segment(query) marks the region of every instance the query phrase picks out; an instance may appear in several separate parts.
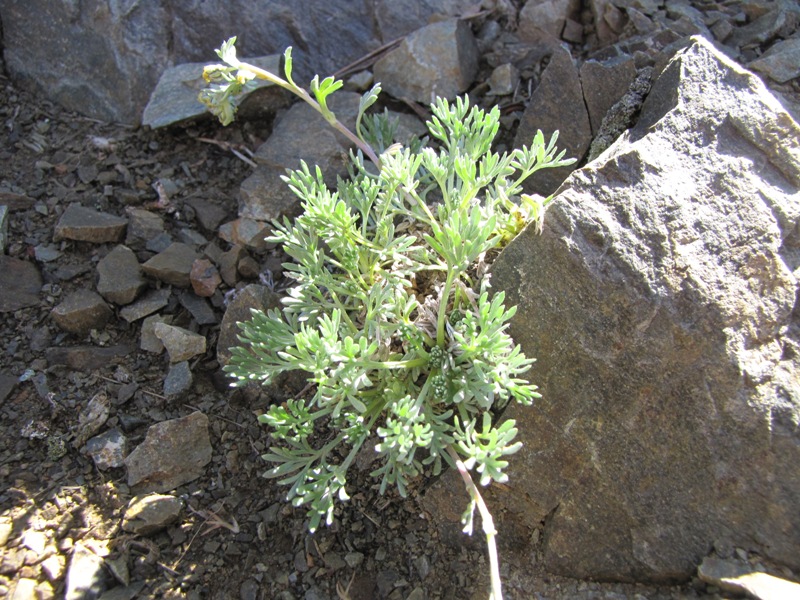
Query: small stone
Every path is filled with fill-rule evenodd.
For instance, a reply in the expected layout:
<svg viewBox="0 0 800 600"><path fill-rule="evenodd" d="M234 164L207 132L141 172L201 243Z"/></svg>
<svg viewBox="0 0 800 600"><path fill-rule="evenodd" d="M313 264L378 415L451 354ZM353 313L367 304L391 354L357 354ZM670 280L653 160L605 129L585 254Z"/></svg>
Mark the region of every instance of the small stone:
<svg viewBox="0 0 800 600"><path fill-rule="evenodd" d="M84 452L92 458L96 466L101 470L106 470L110 468L117 468L124 465L124 460L127 450L127 441L125 437L118 429L114 428L100 435L94 437L88 440L84 448Z"/></svg>
<svg viewBox="0 0 800 600"><path fill-rule="evenodd" d="M191 389L193 378L188 361L183 361L171 365L164 381L163 392L165 396L172 398L180 396Z"/></svg>
<svg viewBox="0 0 800 600"><path fill-rule="evenodd" d="M5 547L13 531L13 524L9 521L0 521L0 548Z"/></svg>
<svg viewBox="0 0 800 600"><path fill-rule="evenodd" d="M323 560L326 566L334 571L342 569L346 567L347 565L346 561L336 552L329 551L324 554Z"/></svg>
<svg viewBox="0 0 800 600"><path fill-rule="evenodd" d="M203 246L209 242L202 234L195 230L187 228L182 228L178 233L178 240L183 243L192 246Z"/></svg>
<svg viewBox="0 0 800 600"><path fill-rule="evenodd" d="M159 338L155 335L155 325L158 323L172 324L172 317L167 315L152 315L145 318L142 323L140 338L140 348L151 353L159 354L165 349L163 344Z"/></svg>
<svg viewBox="0 0 800 600"><path fill-rule="evenodd" d="M199 257L192 247L182 243L176 242L171 244L162 252L154 256L142 265L143 271L148 275L165 283L181 287L190 287L190 275L193 263Z"/></svg>
<svg viewBox="0 0 800 600"><path fill-rule="evenodd" d="M216 267L207 259L198 259L194 261L190 274L190 280L192 288L197 295L203 297L212 297L222 280Z"/></svg>
<svg viewBox="0 0 800 600"><path fill-rule="evenodd" d="M783 30L789 27L793 23L792 19L796 18L788 11L782 8L776 8L759 17L747 25L737 28L726 41L726 44L735 48L740 48L746 46L765 44L773 39Z"/></svg>
<svg viewBox="0 0 800 600"><path fill-rule="evenodd" d="M495 68L492 73L489 79L490 91L489 93L493 95L508 95L513 93L519 82L520 75L518 69L512 64L506 63Z"/></svg>
<svg viewBox="0 0 800 600"><path fill-rule="evenodd" d="M179 294L179 301L183 307L189 311L198 325L203 325L216 324L218 321L217 317L206 298L199 297L188 291Z"/></svg>
<svg viewBox="0 0 800 600"><path fill-rule="evenodd" d="M363 553L359 552L349 552L345 555L344 559L348 567L355 569L361 565L364 561L365 557Z"/></svg>
<svg viewBox="0 0 800 600"><path fill-rule="evenodd" d="M716 40L723 43L731 34L734 30L734 27L728 19L722 19L713 24L710 29Z"/></svg>
<svg viewBox="0 0 800 600"><path fill-rule="evenodd" d="M258 598L259 586L258 582L251 578L248 578L241 584L239 594L240 600L257 600Z"/></svg>
<svg viewBox="0 0 800 600"><path fill-rule="evenodd" d="M185 361L206 351L206 337L179 327L163 323L155 323L153 331L156 337L162 341L169 355L170 362L174 363Z"/></svg>
<svg viewBox="0 0 800 600"><path fill-rule="evenodd" d="M0 313L11 312L24 308L40 304L39 293L42 287L42 279L38 269L33 263L8 256L0 255Z"/></svg>
<svg viewBox="0 0 800 600"><path fill-rule="evenodd" d="M44 532L31 529L27 529L23 534L21 541L23 546L40 555L44 552L47 544L47 537Z"/></svg>
<svg viewBox="0 0 800 600"><path fill-rule="evenodd" d="M130 323L147 316L159 310L168 304L170 295L170 290L166 288L157 290L153 290L137 301L121 309L120 316Z"/></svg>
<svg viewBox="0 0 800 600"><path fill-rule="evenodd" d="M757 570L746 563L733 560L727 560L714 557L706 557L698 569L698 576L701 581L718 587L730 593L747 595L760 600L782 600L790 598L800 598L800 584L779 578Z"/></svg>
<svg viewBox="0 0 800 600"><path fill-rule="evenodd" d="M183 506L182 500L171 495L147 494L134 497L130 502L125 512L122 523L123 530L136 535L150 535L164 529L177 521Z"/></svg>
<svg viewBox="0 0 800 600"><path fill-rule="evenodd" d="M110 407L108 398L106 393L102 392L94 395L82 410L79 415L79 420L75 437L73 444L75 448L81 448L87 440L101 429L110 416Z"/></svg>
<svg viewBox="0 0 800 600"><path fill-rule="evenodd" d="M539 0L526 2L519 15L519 29L522 36L530 39L535 33L531 30L535 28L541 30L556 38L561 38L566 20L571 11L572 0Z"/></svg>
<svg viewBox="0 0 800 600"><path fill-rule="evenodd" d="M37 583L36 580L25 578L20 578L15 586L13 595L11 596L11 600L30 600L36 597L35 592Z"/></svg>
<svg viewBox="0 0 800 600"><path fill-rule="evenodd" d="M93 329L102 329L111 317L113 313L101 296L91 290L79 289L71 294L52 310L51 315L58 326L65 331L79 335L86 335Z"/></svg>
<svg viewBox="0 0 800 600"><path fill-rule="evenodd" d="M795 37L775 44L757 60L748 63L747 67L762 74L779 83L785 83L800 76L800 38Z"/></svg>
<svg viewBox="0 0 800 600"><path fill-rule="evenodd" d="M66 585L65 600L78 600L97 599L108 587L110 582L103 565L103 559L81 543L77 543L73 550L66 577Z"/></svg>
<svg viewBox="0 0 800 600"><path fill-rule="evenodd" d="M129 222L127 236L127 243L138 242L146 242L165 232L164 218L158 214L142 209L134 208L128 210Z"/></svg>
<svg viewBox="0 0 800 600"><path fill-rule="evenodd" d="M9 209L7 205L0 205L0 255L5 253L8 236L8 219Z"/></svg>
<svg viewBox="0 0 800 600"><path fill-rule="evenodd" d="M238 264L247 253L243 246L236 244L229 250L223 253L219 261L220 273L223 280L229 287L235 287L239 279L238 274Z"/></svg>
<svg viewBox="0 0 800 600"><path fill-rule="evenodd" d="M57 554L53 554L46 559L41 563L42 570L49 582L55 582L61 579L64 573L65 563L63 556Z"/></svg>
<svg viewBox="0 0 800 600"><path fill-rule="evenodd" d="M237 270L242 277L246 279L253 279L257 278L261 271L259 263L249 255L245 255L239 262L237 266Z"/></svg>
<svg viewBox="0 0 800 600"><path fill-rule="evenodd" d="M124 459L128 470L128 485L138 493L151 492L166 493L201 476L204 468L211 460L212 451L208 431L208 419L202 412L194 412L186 417L170 420L149 427L145 440Z"/></svg>
<svg viewBox="0 0 800 600"><path fill-rule="evenodd" d="M227 211L220 206L207 200L200 198L192 198L185 201L194 211L196 220L206 232L211 232L216 231L227 215Z"/></svg>
<svg viewBox="0 0 800 600"><path fill-rule="evenodd" d="M51 262L63 256L56 246L51 245L39 244L34 249L34 257L39 262Z"/></svg>
<svg viewBox="0 0 800 600"><path fill-rule="evenodd" d="M579 44L583 43L584 39L584 28L582 24L569 18L566 18L564 29L562 33L562 39L570 43Z"/></svg>
<svg viewBox="0 0 800 600"><path fill-rule="evenodd" d="M127 219L101 212L76 204L71 204L63 213L55 228L54 241L65 239L96 243L119 242L123 237L127 223Z"/></svg>
<svg viewBox="0 0 800 600"><path fill-rule="evenodd" d="M264 250L267 246L265 238L272 233L272 228L268 223L248 218L243 217L223 225L219 229L219 236L224 240L232 244L242 246L256 250ZM271 217L276 218L288 213L279 211ZM285 188L285 183L281 182Z"/></svg>
<svg viewBox="0 0 800 600"><path fill-rule="evenodd" d="M138 295L147 285L142 275L138 261L133 251L123 245L118 245L97 263L98 278L97 291L108 301L118 305L127 305L134 301Z"/></svg>

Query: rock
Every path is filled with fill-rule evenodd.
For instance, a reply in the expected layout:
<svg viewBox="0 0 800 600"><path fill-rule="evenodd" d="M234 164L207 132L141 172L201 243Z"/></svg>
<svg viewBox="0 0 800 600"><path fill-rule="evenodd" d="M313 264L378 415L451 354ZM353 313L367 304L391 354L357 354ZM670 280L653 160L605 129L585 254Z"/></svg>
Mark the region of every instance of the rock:
<svg viewBox="0 0 800 600"><path fill-rule="evenodd" d="M347 172L348 151L352 146L351 142L333 129L311 106L303 102L294 104L277 123L268 139L256 152L255 161L261 166L243 182L240 191L239 214L242 218L235 222L229 234L221 228L220 236L232 243L261 250L265 247L264 237L272 231L264 222L300 214L300 201L282 178L288 169L299 169L303 160L313 169L315 165L320 168L328 185L335 188L337 176L345 176ZM340 121L350 128L354 128L361 95L355 93L339 91L329 99L329 106Z"/></svg>
<svg viewBox="0 0 800 600"><path fill-rule="evenodd" d="M250 284L240 291L228 307L221 323L217 347L217 360L222 365L226 365L230 359L230 353L229 348L238 344L237 338L239 331L237 323L250 320L252 316L251 309L266 311L272 308L277 308L281 306L279 296L264 286L256 284Z"/></svg>
<svg viewBox="0 0 800 600"><path fill-rule="evenodd" d="M156 290L152 290L135 302L127 306L120 310L120 316L125 320L130 323L154 313L167 305L171 294L170 290L166 288Z"/></svg>
<svg viewBox="0 0 800 600"><path fill-rule="evenodd" d="M11 374L0 370L0 406L5 401L14 389L18 382L18 378Z"/></svg>
<svg viewBox="0 0 800 600"><path fill-rule="evenodd" d="M68 108L98 119L137 124L148 93L170 55L169 35L172 10L158 4L152 4L132 10L93 0L86 4L54 4L45 0L35 0L25 4L7 3L0 10L0 19L4 24L4 39L6 66L14 76L36 85L48 97ZM63 57L73 56L76 65L86 65L65 73L62 65ZM30 21L30 14L36 14L36 26Z"/></svg>
<svg viewBox="0 0 800 600"><path fill-rule="evenodd" d="M798 20L798 16L782 7L777 7L747 25L737 28L726 40L726 44L735 48L764 44L772 40L783 32L789 33L793 30Z"/></svg>
<svg viewBox="0 0 800 600"><path fill-rule="evenodd" d="M175 363L187 360L206 351L206 337L179 327L164 323L157 323L154 326L153 330L156 337L161 340L168 353L170 362Z"/></svg>
<svg viewBox="0 0 800 600"><path fill-rule="evenodd" d="M87 440L101 429L110 416L110 407L108 398L106 393L101 392L94 395L82 410L79 415L79 421L76 428L75 438L72 445L76 448L81 448Z"/></svg>
<svg viewBox="0 0 800 600"><path fill-rule="evenodd" d="M444 17L460 17L469 13L475 9L475 3L471 0L375 0L374 5L375 18L382 36L385 41L398 39L411 33L422 25Z"/></svg>
<svg viewBox="0 0 800 600"><path fill-rule="evenodd" d="M125 458L125 462L128 472L128 485L134 488L135 493L157 492L166 493L201 476L204 468L210 461L212 452L208 431L208 418L199 411L182 418L170 420L151 426L148 430L145 440Z"/></svg>
<svg viewBox="0 0 800 600"><path fill-rule="evenodd" d="M162 530L171 525L177 521L183 508L183 500L170 495L154 494L138 495L130 501L123 517L122 526L124 531L138 535L147 536Z"/></svg>
<svg viewBox="0 0 800 600"><path fill-rule="evenodd" d="M131 304L146 286L136 255L130 249L123 245L118 245L97 263L98 279L97 290L107 301L120 305Z"/></svg>
<svg viewBox="0 0 800 600"><path fill-rule="evenodd" d="M261 272L261 266L255 259L249 256L244 256L239 262L237 266L239 274L245 279L256 279Z"/></svg>
<svg viewBox="0 0 800 600"><path fill-rule="evenodd" d="M142 124L156 129L208 114L205 106L198 101L198 92L207 85L203 79L203 69L210 61L199 63L186 63L169 67L164 71L151 95L142 117ZM286 95L281 88L264 80L255 79L250 89L244 92L240 100L245 111L249 103L252 111L254 104L260 111L271 112L286 104ZM273 73L282 74L281 65L281 55L270 55L242 60Z"/></svg>
<svg viewBox="0 0 800 600"><path fill-rule="evenodd" d="M110 585L110 578L103 566L103 559L79 542L74 546L66 576L66 585L65 600L97 600Z"/></svg>
<svg viewBox="0 0 800 600"><path fill-rule="evenodd" d="M142 209L134 208L129 208L127 212L129 219L127 234L126 243L130 244L135 243L140 241L147 242L165 233L165 226L163 217L156 213Z"/></svg>
<svg viewBox="0 0 800 600"><path fill-rule="evenodd" d="M164 346L160 339L155 334L155 324L160 323L172 324L172 316L162 315L152 315L145 318L142 324L140 335L140 348L152 353L159 354L165 350Z"/></svg>
<svg viewBox="0 0 800 600"><path fill-rule="evenodd" d="M113 313L100 295L88 289L79 289L69 295L57 306L51 312L54 321L62 330L79 335L85 335L94 329L102 329L111 317Z"/></svg>
<svg viewBox="0 0 800 600"><path fill-rule="evenodd" d="M127 219L99 211L77 204L71 204L66 209L55 226L54 241L65 239L95 243L119 242L123 238L127 224Z"/></svg>
<svg viewBox="0 0 800 600"><path fill-rule="evenodd" d="M239 279L238 272L238 264L247 254L245 248L239 244L234 244L228 251L224 252L220 258L219 264L221 277L226 284L232 288L234 288Z"/></svg>
<svg viewBox="0 0 800 600"><path fill-rule="evenodd" d="M262 167L257 170L243 182L240 192L242 202L240 210L246 214L260 214L266 216L268 211L275 210L283 216L288 216L297 212L297 197L290 203L280 201L270 202L271 194L284 195L282 191L268 182L269 178L265 179L264 175L273 171L267 167ZM265 222L243 217L224 224L219 229L219 237L236 246L245 247L258 251L263 251L267 246L265 238L272 233L272 227ZM289 188L281 180L285 189Z"/></svg>
<svg viewBox="0 0 800 600"><path fill-rule="evenodd" d="M86 372L96 370L113 364L116 360L127 356L134 351L133 347L124 344L110 347L80 346L62 347L51 347L46 350L46 357L49 366L65 366L73 370Z"/></svg>
<svg viewBox="0 0 800 600"><path fill-rule="evenodd" d="M167 284L179 287L190 287L190 275L193 263L199 257L192 247L179 242L171 244L163 251L154 256L142 265L143 272L148 275Z"/></svg>
<svg viewBox="0 0 800 600"><path fill-rule="evenodd" d="M398 47L377 61L374 66L374 80L381 82L384 91L395 98L413 100L428 105L436 96L451 99L465 91L472 83L478 70L478 50L476 41L467 22L454 19L449 19L428 25L408 35Z"/></svg>
<svg viewBox="0 0 800 600"><path fill-rule="evenodd" d="M219 226L227 216L227 211L220 206L202 198L195 198L187 199L186 203L194 212L195 217L197 221L205 231L211 232L216 231Z"/></svg>
<svg viewBox="0 0 800 600"><path fill-rule="evenodd" d="M190 274L190 280L192 288L197 295L203 297L212 297L222 280L216 267L207 259L198 259L194 261Z"/></svg>
<svg viewBox="0 0 800 600"><path fill-rule="evenodd" d="M8 218L9 210L7 205L0 205L0 255L5 254L8 236Z"/></svg>
<svg viewBox="0 0 800 600"><path fill-rule="evenodd" d="M725 560L714 557L706 557L698 568L697 573L700 580L704 582L718 587L725 591L736 594L743 594L758 600L782 600L792 598L800 598L800 584L773 576L755 569L748 564L732 560Z"/></svg>
<svg viewBox="0 0 800 600"><path fill-rule="evenodd" d="M88 440L83 451L91 457L98 469L103 470L120 467L124 465L124 459L127 452L127 440L123 434L118 429L114 428L100 435L94 437Z"/></svg>
<svg viewBox="0 0 800 600"><path fill-rule="evenodd" d="M510 331L527 355L539 358L531 373L543 396L533 410L511 405L503 416L517 420L523 449L511 459L508 472L513 489L493 492L494 514L507 512L499 531L530 531L544 524L543 569L572 577L646 581L688 579L711 546L740 547L793 569L800 567L800 436L800 367L795 349L798 345L796 254L800 216L800 129L758 79L697 37L674 56L653 86L636 125L593 163L573 174L549 209L541 236L531 227L505 248L493 266L492 287L506 292L506 304L519 306Z"/></svg>
<svg viewBox="0 0 800 600"><path fill-rule="evenodd" d="M35 591L37 585L37 581L33 579L23 578L18 578L11 600L29 600L36 597Z"/></svg>
<svg viewBox="0 0 800 600"><path fill-rule="evenodd" d="M191 389L193 382L193 378L188 361L183 361L177 363L171 364L164 382L163 392L166 397L172 398L180 396Z"/></svg>
<svg viewBox="0 0 800 600"><path fill-rule="evenodd" d="M591 140L591 127L578 73L569 52L559 48L552 56L544 72L540 83L535 90L520 122L514 142L515 148L531 144L538 128L542 130L547 141L555 130L559 130L558 148L566 151L566 156L581 160L589 147ZM561 167L557 169L548 169L538 172L528 182L526 187L539 194L547 196L554 192L575 167Z"/></svg>
<svg viewBox="0 0 800 600"><path fill-rule="evenodd" d="M579 4L573 0L528 0L520 12L518 25L520 36L529 38L536 35L531 30L535 28L546 32L556 38L561 38L565 25L566 19L575 16L578 11Z"/></svg>
<svg viewBox="0 0 800 600"><path fill-rule="evenodd" d="M580 77L583 93L591 125L592 134L596 134L599 130L603 119L613 105L620 100L628 90L636 75L636 69L633 59L628 56L623 56L600 63L594 60L587 61L581 66Z"/></svg>
<svg viewBox="0 0 800 600"><path fill-rule="evenodd" d="M794 38L778 42L773 46L758 59L747 64L748 68L760 73L779 83L785 83L800 76L800 38Z"/></svg>
<svg viewBox="0 0 800 600"><path fill-rule="evenodd" d="M518 70L512 63L506 63L494 69L490 77L488 82L490 86L490 94L495 95L505 95L512 94L519 84L519 79L520 75Z"/></svg>
<svg viewBox="0 0 800 600"><path fill-rule="evenodd" d="M23 308L40 305L39 293L42 287L42 280L39 270L33 263L4 255L0 255L0 313L13 312Z"/></svg>
<svg viewBox="0 0 800 600"><path fill-rule="evenodd" d="M618 39L620 29L619 24L615 22L615 16L620 14L619 10L615 8L609 0L589 0L588 4L592 15L596 31L597 40L600 46L606 46L612 44ZM614 28L609 23L609 21L614 22Z"/></svg>
<svg viewBox="0 0 800 600"><path fill-rule="evenodd" d="M628 129L633 125L635 117L639 112L644 101L651 89L652 67L644 67L636 76L630 87L620 100L613 105L605 115L592 143L588 154L587 161L591 162L601 154Z"/></svg>
<svg viewBox="0 0 800 600"><path fill-rule="evenodd" d="M199 325L203 325L216 324L218 321L217 317L206 298L199 297L192 293L187 291L180 294L179 299L180 304L189 311L195 321Z"/></svg>

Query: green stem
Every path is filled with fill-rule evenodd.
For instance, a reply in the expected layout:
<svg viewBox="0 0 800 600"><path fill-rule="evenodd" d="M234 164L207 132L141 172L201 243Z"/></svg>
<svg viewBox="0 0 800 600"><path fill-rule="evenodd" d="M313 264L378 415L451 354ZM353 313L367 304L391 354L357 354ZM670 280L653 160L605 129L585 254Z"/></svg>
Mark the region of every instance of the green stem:
<svg viewBox="0 0 800 600"><path fill-rule="evenodd" d="M499 568L499 558L496 543L497 532L490 512L477 487L474 483L468 470L451 446L447 445L445 449L455 464L464 482L468 494L477 506L481 516L483 530L486 536L490 564L491 592L489 600L502 600L502 587Z"/></svg>
<svg viewBox="0 0 800 600"><path fill-rule="evenodd" d="M451 265L448 265L448 272L443 291L439 301L439 310L437 322L437 345L444 348L445 340L445 325L447 318L447 307L456 271Z"/></svg>
<svg viewBox="0 0 800 600"><path fill-rule="evenodd" d="M381 167L381 161L373 149L365 142L359 138L342 123L338 119L328 120L320 105L307 91L265 70L248 63L241 62L235 67L252 72L256 77L270 82L293 93L310 105L321 114L325 117L332 126L346 137L364 153L376 166L379 170Z"/></svg>

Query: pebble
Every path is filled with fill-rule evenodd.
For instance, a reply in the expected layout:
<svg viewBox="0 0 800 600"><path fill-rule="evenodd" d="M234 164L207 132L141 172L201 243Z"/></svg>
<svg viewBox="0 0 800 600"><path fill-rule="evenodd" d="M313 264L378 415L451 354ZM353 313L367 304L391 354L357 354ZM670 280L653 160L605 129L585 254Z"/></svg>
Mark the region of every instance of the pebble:
<svg viewBox="0 0 800 600"><path fill-rule="evenodd" d="M147 494L134 497L130 502L124 514L122 524L122 529L132 534L147 536L162 530L176 522L183 508L183 501L175 496L158 494Z"/></svg>
<svg viewBox="0 0 800 600"><path fill-rule="evenodd" d="M190 287L190 275L193 263L199 257L191 246L178 242L173 242L165 250L154 256L142 265L143 272L148 275L167 284L183 287Z"/></svg>
<svg viewBox="0 0 800 600"><path fill-rule="evenodd" d="M168 315L150 315L143 320L140 332L140 348L147 351L155 354L159 354L165 350L164 346L160 339L155 334L155 325L158 323L170 324L172 321L172 317Z"/></svg>
<svg viewBox="0 0 800 600"><path fill-rule="evenodd" d="M102 329L111 317L113 313L100 295L93 291L85 289L78 289L67 297L57 306L53 310L51 314L56 324L63 330L81 336L88 334L93 329Z"/></svg>
<svg viewBox="0 0 800 600"><path fill-rule="evenodd" d="M199 325L208 325L217 323L218 319L207 299L203 297L199 297L191 292L187 291L181 293L178 297L180 304L189 311L195 321Z"/></svg>
<svg viewBox="0 0 800 600"><path fill-rule="evenodd" d="M154 313L167 305L170 297L170 290L166 288L156 290L152 290L135 302L127 306L120 310L120 316L125 320L130 323Z"/></svg>
<svg viewBox="0 0 800 600"><path fill-rule="evenodd" d="M61 365L77 371L93 371L107 366L116 359L129 356L133 348L127 345L118 345L109 347L83 346L57 347L48 348L45 353L49 366Z"/></svg>
<svg viewBox="0 0 800 600"><path fill-rule="evenodd" d="M142 209L135 208L128 209L129 223L126 241L127 243L146 242L165 232L165 228L164 219L158 214Z"/></svg>
<svg viewBox="0 0 800 600"><path fill-rule="evenodd" d="M38 269L33 263L8 256L0 255L0 313L13 312L26 307L36 306L40 304L39 293L42 287L42 278Z"/></svg>
<svg viewBox="0 0 800 600"><path fill-rule="evenodd" d="M175 363L182 362L206 352L206 338L203 336L180 327L158 322L154 324L153 331L155 335L164 345L167 351L171 363Z"/></svg>
<svg viewBox="0 0 800 600"><path fill-rule="evenodd" d="M66 585L65 600L85 600L98 598L108 587L109 579L103 564L103 559L97 555L81 543L77 543L73 550L66 577Z"/></svg>
<svg viewBox="0 0 800 600"><path fill-rule="evenodd" d="M139 294L144 290L147 284L142 276L141 269L135 254L131 249L123 245L119 245L100 260L97 266L98 279L97 290L106 300L118 305L127 305L134 301Z"/></svg>
<svg viewBox="0 0 800 600"><path fill-rule="evenodd" d="M118 429L114 428L100 435L94 437L88 440L84 448L84 452L90 456L93 460L98 469L103 470L120 467L124 465L124 458L127 452L127 439Z"/></svg>
<svg viewBox="0 0 800 600"><path fill-rule="evenodd" d="M171 365L165 378L163 390L164 395L170 398L180 396L191 389L193 382L193 376L190 369L188 361L183 361Z"/></svg>
<svg viewBox="0 0 800 600"><path fill-rule="evenodd" d="M96 243L119 242L123 237L127 224L127 219L99 211L76 204L71 204L64 212L55 227L54 236L54 241L59 241L63 239Z"/></svg>

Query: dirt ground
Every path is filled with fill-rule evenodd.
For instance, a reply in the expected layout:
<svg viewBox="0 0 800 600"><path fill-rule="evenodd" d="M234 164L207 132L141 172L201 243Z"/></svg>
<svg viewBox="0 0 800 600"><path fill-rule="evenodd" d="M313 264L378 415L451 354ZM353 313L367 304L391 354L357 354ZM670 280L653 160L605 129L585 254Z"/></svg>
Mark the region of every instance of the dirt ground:
<svg viewBox="0 0 800 600"><path fill-rule="evenodd" d="M481 537L443 540L414 493L405 501L390 493L381 497L369 479L354 480L350 501L337 511L335 524L312 535L307 532L305 511L285 504L283 487L260 476L267 468L260 456L267 444L267 433L256 421L268 398L257 390L230 391L217 367L215 342L219 325L194 325L190 314L173 296L163 313L207 336L209 351L192 363L194 386L177 401L162 395L168 359L139 349L139 325L114 316L104 328L83 338L62 332L51 319L51 309L73 290L95 287L95 265L114 245L53 240L54 225L72 201L120 216L130 207L147 208L162 215L173 240L199 235L224 247L216 232L205 230L187 201L199 197L225 210L230 220L236 217L236 194L251 167L231 153L225 143L255 150L269 132L270 123L245 123L222 129L211 121L155 132L100 123L66 112L15 87L9 80L0 78L0 203L9 206L7 255L35 262L44 279L39 304L0 315L0 463L0 597L58 598L64 596L68 574L77 577L79 546L102 560L102 598L281 599L482 599L488 596L485 550ZM72 443L80 413L99 392L109 397L111 415L104 428L119 427L126 437L129 451L143 440L149 426L199 410L209 417L212 459L201 477L173 492L186 503L177 522L159 533L135 536L121 530L122 515L132 496L124 467L102 471ZM664 588L566 580L521 564L502 563L507 598L659 599L719 597L699 582ZM63 365L58 351L79 346L124 350L111 359L82 354L70 368ZM154 184L168 180L176 184L168 203L160 202ZM153 253L133 246L141 262ZM220 320L225 307L216 299L215 314ZM501 530L499 540L502 561L505 541ZM274 257L255 256L262 263Z"/></svg>

